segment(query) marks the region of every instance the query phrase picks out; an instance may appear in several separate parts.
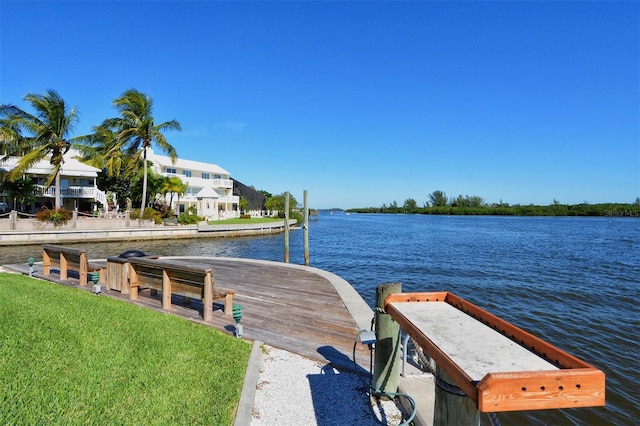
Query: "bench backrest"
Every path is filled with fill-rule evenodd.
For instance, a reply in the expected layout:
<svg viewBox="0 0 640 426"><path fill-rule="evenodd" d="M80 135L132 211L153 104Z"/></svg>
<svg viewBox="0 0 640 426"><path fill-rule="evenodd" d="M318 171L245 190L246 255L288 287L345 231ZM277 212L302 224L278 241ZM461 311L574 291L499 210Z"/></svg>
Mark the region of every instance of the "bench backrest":
<svg viewBox="0 0 640 426"><path fill-rule="evenodd" d="M53 264L58 265L62 254L67 262L77 265L81 262L84 261L88 262L86 255L86 251L82 249L70 247L54 245L43 245L43 257L49 257L49 261Z"/></svg>
<svg viewBox="0 0 640 426"><path fill-rule="evenodd" d="M170 260L138 258L128 258L127 261L131 268L129 274L131 284L143 288L149 288L157 290L162 290L163 280L168 278L171 282L171 293L191 297L204 298L204 292L206 283L210 281L213 288L213 272L211 268L208 268L186 265Z"/></svg>
<svg viewBox="0 0 640 426"><path fill-rule="evenodd" d="M44 275L49 275L51 266L60 266L60 279L65 281L68 277L68 269L70 268L78 271L82 281L83 276L86 285L86 277L88 269L88 260L86 250L82 249L57 245L52 245L46 244L42 246L43 250L43 271Z"/></svg>

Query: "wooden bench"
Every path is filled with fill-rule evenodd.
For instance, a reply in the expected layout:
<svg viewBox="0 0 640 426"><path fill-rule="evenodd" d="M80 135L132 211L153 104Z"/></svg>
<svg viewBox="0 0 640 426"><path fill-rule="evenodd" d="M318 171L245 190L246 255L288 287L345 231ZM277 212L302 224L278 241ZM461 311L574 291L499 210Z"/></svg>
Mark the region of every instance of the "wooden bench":
<svg viewBox="0 0 640 426"><path fill-rule="evenodd" d="M199 267L188 265L168 259L128 258L126 271L129 291L129 297L132 301L137 299L139 290L145 288L162 291L162 309L171 310L171 295L180 295L184 297L186 305L190 298L199 298L203 304L203 321L211 321L213 313L213 301L224 300L224 314L232 315L234 291L230 290L215 288L212 268Z"/></svg>
<svg viewBox="0 0 640 426"><path fill-rule="evenodd" d="M77 271L79 276L79 285L86 286L88 282L88 272L99 272L100 277L99 282L106 282L106 264L95 262L89 262L86 251L82 249L50 244L46 244L42 246L43 250L43 275L47 276L51 274L51 267L55 266L59 267L60 275L60 280L67 280L69 270Z"/></svg>

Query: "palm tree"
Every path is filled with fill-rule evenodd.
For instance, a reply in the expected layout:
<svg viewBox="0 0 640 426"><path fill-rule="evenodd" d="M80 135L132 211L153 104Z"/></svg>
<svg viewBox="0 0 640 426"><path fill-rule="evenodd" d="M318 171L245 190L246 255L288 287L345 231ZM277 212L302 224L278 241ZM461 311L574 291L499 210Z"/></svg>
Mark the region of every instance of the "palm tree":
<svg viewBox="0 0 640 426"><path fill-rule="evenodd" d="M436 190L429 194L428 197L431 202L432 206L437 207L443 207L447 205L448 201L446 193L440 190Z"/></svg>
<svg viewBox="0 0 640 426"><path fill-rule="evenodd" d="M170 194L169 206L172 206L173 202L173 197L175 193L177 196L177 203L179 203L179 197L187 192L188 184L183 182L179 177L173 176L171 177L164 177L162 184L162 192L166 199L166 194Z"/></svg>
<svg viewBox="0 0 640 426"><path fill-rule="evenodd" d="M79 137L66 139L72 132L79 119L77 108L70 108L56 91L48 90L44 95L28 94L23 98L36 110L35 116L13 105L7 104L0 105L0 131L3 141L0 162L9 157L20 157L16 167L8 173L8 178L13 181L21 177L25 171L38 162L48 157L52 168L45 185L49 187L55 181L56 192L55 199L55 209L61 209L60 171L64 161L63 157Z"/></svg>
<svg viewBox="0 0 640 426"><path fill-rule="evenodd" d="M115 130L107 125L107 123L103 123L102 125L93 127L93 133L84 137L81 141L82 144L75 146L81 154L79 160L87 164L105 170L107 175L113 177L120 177L121 175L126 178L132 177L125 172L128 168L128 157L124 155L121 149L121 143L118 139Z"/></svg>
<svg viewBox="0 0 640 426"><path fill-rule="evenodd" d="M22 212L25 206L35 201L35 195L38 189L36 183L30 178L20 178L22 179L10 180L6 180L0 183L0 189L8 194L8 197L13 200L12 205L12 209L17 210L19 205Z"/></svg>
<svg viewBox="0 0 640 426"><path fill-rule="evenodd" d="M119 145L127 155L131 156L133 161L129 162L131 167L135 166L142 155L144 173L142 193L141 214L145 210L147 191L147 151L154 143L175 162L177 154L173 146L168 143L162 132L168 130L174 130L181 131L181 127L178 121L172 120L155 125L153 114L153 102L152 98L135 89L129 89L112 102L120 114L120 117L104 121L105 126L116 129Z"/></svg>

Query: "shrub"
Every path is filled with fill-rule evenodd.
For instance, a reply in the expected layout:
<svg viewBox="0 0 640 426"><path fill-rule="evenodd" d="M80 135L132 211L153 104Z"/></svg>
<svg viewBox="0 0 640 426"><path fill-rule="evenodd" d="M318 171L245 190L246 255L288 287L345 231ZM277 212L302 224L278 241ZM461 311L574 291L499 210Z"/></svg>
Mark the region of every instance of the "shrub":
<svg viewBox="0 0 640 426"><path fill-rule="evenodd" d="M139 209L133 209L130 213L130 218L132 219L153 220L155 224L161 224L163 221L161 214L152 208L148 206L145 210L143 215L141 217Z"/></svg>
<svg viewBox="0 0 640 426"><path fill-rule="evenodd" d="M60 226L67 223L72 217L71 213L63 208L57 210L53 209L54 210L49 209L45 206L34 214L39 221L52 223L56 226Z"/></svg>
<svg viewBox="0 0 640 426"><path fill-rule="evenodd" d="M251 219L251 215L249 214L241 214L240 217L240 219Z"/></svg>
<svg viewBox="0 0 640 426"><path fill-rule="evenodd" d="M186 214L181 214L177 219L179 224L184 225L196 224L202 219L196 215Z"/></svg>

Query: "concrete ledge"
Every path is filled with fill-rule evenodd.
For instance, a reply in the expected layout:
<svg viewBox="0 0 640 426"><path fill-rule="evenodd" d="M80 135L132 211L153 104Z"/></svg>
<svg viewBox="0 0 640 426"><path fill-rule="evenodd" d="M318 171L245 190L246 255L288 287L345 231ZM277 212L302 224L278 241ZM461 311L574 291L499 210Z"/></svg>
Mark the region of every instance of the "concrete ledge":
<svg viewBox="0 0 640 426"><path fill-rule="evenodd" d="M284 222L261 223L263 224L205 225L158 226L151 228L132 227L128 228L100 229L46 230L36 229L28 231L0 231L0 246L25 245L32 245L50 243L69 243L90 241L94 242L109 241L131 241L196 238L228 237L258 235L284 232ZM295 225L295 220L291 221L291 226Z"/></svg>
<svg viewBox="0 0 640 426"><path fill-rule="evenodd" d="M253 406L256 392L256 387L258 383L262 358L262 347L263 343L259 341L254 341L249 361L246 372L240 399L237 410L235 419L234 426L245 426L251 424Z"/></svg>

